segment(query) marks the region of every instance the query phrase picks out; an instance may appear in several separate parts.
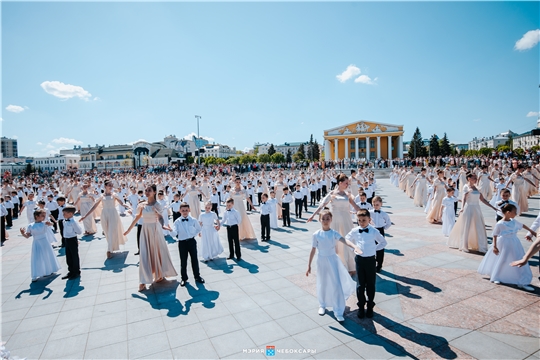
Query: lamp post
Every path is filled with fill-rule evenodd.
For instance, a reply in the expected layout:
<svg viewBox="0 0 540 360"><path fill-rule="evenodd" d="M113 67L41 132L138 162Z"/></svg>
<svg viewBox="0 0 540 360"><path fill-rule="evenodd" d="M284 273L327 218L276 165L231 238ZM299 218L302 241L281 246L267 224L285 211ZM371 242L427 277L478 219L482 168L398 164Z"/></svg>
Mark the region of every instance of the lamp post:
<svg viewBox="0 0 540 360"><path fill-rule="evenodd" d="M197 139L198 141L200 137L199 130L199 121L202 117L198 115L195 115L195 117L197 120ZM199 147L196 142L196 146L198 151L198 163L200 166L200 151Z"/></svg>

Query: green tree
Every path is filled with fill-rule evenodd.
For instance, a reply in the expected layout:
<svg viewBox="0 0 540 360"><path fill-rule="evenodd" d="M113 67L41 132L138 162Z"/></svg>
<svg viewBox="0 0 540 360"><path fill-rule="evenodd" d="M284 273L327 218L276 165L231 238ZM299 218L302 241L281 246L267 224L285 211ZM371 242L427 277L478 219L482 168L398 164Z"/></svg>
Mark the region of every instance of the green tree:
<svg viewBox="0 0 540 360"><path fill-rule="evenodd" d="M503 152L507 152L511 150L509 146L508 145L504 145L502 144L497 147L497 149L498 151Z"/></svg>
<svg viewBox="0 0 540 360"><path fill-rule="evenodd" d="M272 162L275 163L279 164L285 162L285 156L282 154L277 152L272 155L271 156Z"/></svg>
<svg viewBox="0 0 540 360"><path fill-rule="evenodd" d="M313 146L312 155L313 153L313 161L318 161L320 158L320 152L319 145L316 139L315 140Z"/></svg>
<svg viewBox="0 0 540 360"><path fill-rule="evenodd" d="M306 157L306 154L304 145L302 142L302 145L301 143L297 152L298 153L299 153L303 161Z"/></svg>
<svg viewBox="0 0 540 360"><path fill-rule="evenodd" d="M258 162L261 163L267 163L271 162L271 156L267 154L259 154L258 157Z"/></svg>
<svg viewBox="0 0 540 360"><path fill-rule="evenodd" d="M310 139L308 143L306 154L306 158L311 161L315 160L314 159L314 147L313 134L311 134L310 137Z"/></svg>
<svg viewBox="0 0 540 360"><path fill-rule="evenodd" d="M410 158L411 157L421 157L426 155L426 150L424 146L423 145L422 136L420 131L418 127L417 127L412 137L408 153Z"/></svg>
<svg viewBox="0 0 540 360"><path fill-rule="evenodd" d="M29 163L27 163L25 172L27 176L28 175L31 174L33 171L32 165Z"/></svg>
<svg viewBox="0 0 540 360"><path fill-rule="evenodd" d="M446 132L445 131L443 138L439 140L440 152L441 155L444 156L450 155L452 151L450 145Z"/></svg>
<svg viewBox="0 0 540 360"><path fill-rule="evenodd" d="M277 152L276 151L273 144L271 144L268 150L268 155L272 156L273 155Z"/></svg>
<svg viewBox="0 0 540 360"><path fill-rule="evenodd" d="M254 148L254 155L258 155L259 148L260 147L256 146Z"/></svg>
<svg viewBox="0 0 540 360"><path fill-rule="evenodd" d="M287 150L286 158L285 162L290 163L293 161L292 158L292 154L290 149Z"/></svg>
<svg viewBox="0 0 540 360"><path fill-rule="evenodd" d="M478 155L490 156L493 153L491 152L495 149L489 148L480 148L478 151Z"/></svg>
<svg viewBox="0 0 540 360"><path fill-rule="evenodd" d="M430 140L429 150L429 154L432 156L438 156L440 155L439 140L438 136L435 134L433 134Z"/></svg>

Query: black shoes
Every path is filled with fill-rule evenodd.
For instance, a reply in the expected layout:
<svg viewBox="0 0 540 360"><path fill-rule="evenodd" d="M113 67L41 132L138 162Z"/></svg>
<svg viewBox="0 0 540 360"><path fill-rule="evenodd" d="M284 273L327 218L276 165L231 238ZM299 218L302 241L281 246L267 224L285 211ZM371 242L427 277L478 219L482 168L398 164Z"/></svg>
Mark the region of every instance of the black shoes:
<svg viewBox="0 0 540 360"><path fill-rule="evenodd" d="M186 280L181 280L180 282L180 286L184 287L186 284Z"/></svg>
<svg viewBox="0 0 540 360"><path fill-rule="evenodd" d="M368 307L366 311L366 314L365 314L367 318L373 318L374 312L373 314L373 309L372 307Z"/></svg>
<svg viewBox="0 0 540 360"><path fill-rule="evenodd" d="M202 278L200 277L194 280L197 282L203 284L205 283L205 280Z"/></svg>
<svg viewBox="0 0 540 360"><path fill-rule="evenodd" d="M359 308L357 313L357 317L361 319L363 319L365 316L365 309L363 308Z"/></svg>
<svg viewBox="0 0 540 360"><path fill-rule="evenodd" d="M141 252L138 252L134 253L134 255L139 255L140 253Z"/></svg>
<svg viewBox="0 0 540 360"><path fill-rule="evenodd" d="M227 257L228 260L234 260L234 257L232 256Z"/></svg>

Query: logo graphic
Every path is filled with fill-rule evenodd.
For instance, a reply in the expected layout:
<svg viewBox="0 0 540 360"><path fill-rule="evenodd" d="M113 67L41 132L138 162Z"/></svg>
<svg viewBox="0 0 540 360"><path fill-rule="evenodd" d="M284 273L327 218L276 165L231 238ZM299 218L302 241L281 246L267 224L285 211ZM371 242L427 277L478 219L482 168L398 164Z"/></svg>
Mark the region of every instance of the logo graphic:
<svg viewBox="0 0 540 360"><path fill-rule="evenodd" d="M266 346L266 356L275 356L276 353L275 346Z"/></svg>

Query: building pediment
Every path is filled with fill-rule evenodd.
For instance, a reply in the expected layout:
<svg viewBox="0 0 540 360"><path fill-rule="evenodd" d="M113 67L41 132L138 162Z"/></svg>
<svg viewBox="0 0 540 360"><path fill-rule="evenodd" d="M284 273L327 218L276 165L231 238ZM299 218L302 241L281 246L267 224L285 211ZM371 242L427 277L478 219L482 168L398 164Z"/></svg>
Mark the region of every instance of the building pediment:
<svg viewBox="0 0 540 360"><path fill-rule="evenodd" d="M388 133L403 132L403 125L396 125L380 123L373 122L361 120L363 121L360 121L338 127L324 131L324 136L334 136L354 134L368 134L372 133L376 134L381 133Z"/></svg>

